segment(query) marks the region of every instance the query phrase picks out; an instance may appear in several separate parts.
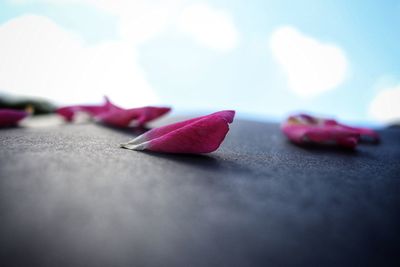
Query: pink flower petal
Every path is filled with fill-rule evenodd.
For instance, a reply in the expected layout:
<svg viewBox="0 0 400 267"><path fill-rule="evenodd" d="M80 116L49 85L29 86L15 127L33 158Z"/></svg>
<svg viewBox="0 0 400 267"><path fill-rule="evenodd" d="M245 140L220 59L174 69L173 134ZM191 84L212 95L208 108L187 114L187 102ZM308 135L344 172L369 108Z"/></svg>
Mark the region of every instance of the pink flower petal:
<svg viewBox="0 0 400 267"><path fill-rule="evenodd" d="M27 116L28 116L29 113L24 111L9 109L0 109L0 127L7 127L16 126L20 120L21 120Z"/></svg>
<svg viewBox="0 0 400 267"><path fill-rule="evenodd" d="M79 105L67 106L56 109L56 113L64 117L64 119L70 122L72 121L77 112L85 112L90 114L88 115L94 116L98 115L104 112L107 112L114 109L122 109L111 103L111 102L107 97L103 98L105 99L104 104L100 105Z"/></svg>
<svg viewBox="0 0 400 267"><path fill-rule="evenodd" d="M170 108L166 107L151 107L151 106L139 108L125 109L119 107L115 105L105 96L105 102L101 105L79 105L62 107L57 110L57 113L62 116L68 121L72 121L74 117L77 112L85 112L92 116L96 120L105 124L118 127L126 127L131 126L132 123L135 123L135 126L142 126L148 122L157 118L165 114L171 110Z"/></svg>
<svg viewBox="0 0 400 267"><path fill-rule="evenodd" d="M170 108L166 107L153 107L149 106L147 107L128 109L113 109L106 112L101 113L96 116L95 115L95 119L103 123L114 126L119 127L129 127L134 121L135 125L134 126L140 127L145 125L146 123L159 117L165 114L171 110Z"/></svg>
<svg viewBox="0 0 400 267"><path fill-rule="evenodd" d="M134 150L146 150L170 153L189 153L193 154L204 153L209 153L215 151L221 144L229 130L228 124L232 123L235 113L236 112L229 110L218 112L208 115L168 125L163 127L153 129L141 135L125 144L121 144L121 147Z"/></svg>
<svg viewBox="0 0 400 267"><path fill-rule="evenodd" d="M330 119L317 118L306 114L297 114L299 115L290 116L282 125L282 132L293 142L299 144L311 144L309 143L324 145L335 145L350 148L355 148L361 136L366 136L376 141L379 141L379 135L374 131L370 129L353 127L338 123L337 121Z"/></svg>
<svg viewBox="0 0 400 267"><path fill-rule="evenodd" d="M339 126L345 129L351 130L356 132L360 134L361 137L366 137L371 139L371 140L375 142L379 142L380 138L378 134L378 133L371 129L367 128L356 127L352 127L338 123Z"/></svg>

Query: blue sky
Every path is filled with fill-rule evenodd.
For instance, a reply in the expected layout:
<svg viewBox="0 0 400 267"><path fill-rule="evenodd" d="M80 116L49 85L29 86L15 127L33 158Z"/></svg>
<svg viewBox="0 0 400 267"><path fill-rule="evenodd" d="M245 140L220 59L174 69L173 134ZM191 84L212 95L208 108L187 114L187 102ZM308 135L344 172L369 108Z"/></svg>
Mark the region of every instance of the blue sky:
<svg viewBox="0 0 400 267"><path fill-rule="evenodd" d="M178 112L212 111L226 108L236 109L242 116L279 120L291 112L306 111L335 117L344 120L364 123L389 122L400 118L400 49L400 1L294 1L154 1L129 1L110 1L121 5L116 8L103 0L101 4L88 0L37 0L0 1L0 43L7 39L8 46L2 47L6 58L0 65L0 90L4 92L41 95L62 103L99 101L102 94L108 94L111 98L125 106L157 103L171 105ZM46 50L52 51L48 56L57 59L64 50L69 57L60 57L59 63L67 67L58 69L47 56ZM26 39L51 33L56 40L31 42ZM69 70L88 63L84 60L97 62L76 72L77 78ZM102 64L114 66L111 72L101 69ZM18 52L22 40L28 45ZM145 20L135 21L135 17L143 16ZM56 49L58 42L62 42L62 49ZM74 52L84 54L74 59ZM32 28L39 31L31 37ZM19 83L18 76L26 81ZM25 53L26 57L18 56Z"/></svg>

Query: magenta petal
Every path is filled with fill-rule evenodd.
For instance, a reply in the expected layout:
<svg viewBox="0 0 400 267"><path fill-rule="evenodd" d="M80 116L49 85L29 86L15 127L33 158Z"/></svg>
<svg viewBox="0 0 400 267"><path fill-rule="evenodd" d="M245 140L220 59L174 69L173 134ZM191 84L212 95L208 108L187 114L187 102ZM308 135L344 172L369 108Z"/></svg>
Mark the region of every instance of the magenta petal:
<svg viewBox="0 0 400 267"><path fill-rule="evenodd" d="M82 105L68 106L57 109L57 113L62 116L68 121L72 121L74 117L77 112L85 112L92 116L96 120L103 123L111 126L120 127L126 127L130 126L134 121L136 126L142 126L148 122L157 118L161 116L170 111L170 108L164 107L147 107L128 109L124 109L119 107L115 105L105 96L105 102L101 105Z"/></svg>
<svg viewBox="0 0 400 267"><path fill-rule="evenodd" d="M108 97L105 96L104 99L104 103L101 105L84 105L80 106L81 110L86 112L93 116L97 116L106 112L112 111L115 110L123 110L123 109L115 105L110 101Z"/></svg>
<svg viewBox="0 0 400 267"><path fill-rule="evenodd" d="M0 127L7 127L16 126L20 120L21 120L27 116L28 116L28 113L24 111L9 109L0 109Z"/></svg>
<svg viewBox="0 0 400 267"><path fill-rule="evenodd" d="M373 130L368 128L352 127L346 125L340 124L338 124L339 126L352 131L357 132L360 136L369 138L373 141L375 142L379 142L380 138L378 133Z"/></svg>
<svg viewBox="0 0 400 267"><path fill-rule="evenodd" d="M120 127L126 127L130 126L133 121L136 124L134 125L139 127L144 125L148 122L157 118L165 114L171 110L167 107L141 107L143 108L123 109L112 109L106 112L101 113L94 117L99 121L106 124L113 126Z"/></svg>
<svg viewBox="0 0 400 267"><path fill-rule="evenodd" d="M350 148L354 148L357 144L359 139L359 134L353 131L345 130L337 128L327 127L323 127L319 128L315 127L316 128L309 129L305 134L304 138L310 142L319 144L328 145L336 145Z"/></svg>
<svg viewBox="0 0 400 267"><path fill-rule="evenodd" d="M67 121L71 122L77 112L85 112L92 116L95 116L108 111L115 109L120 109L120 108L111 103L111 101L106 97L104 97L105 100L103 105L79 105L67 106L56 109L56 113L62 116Z"/></svg>
<svg viewBox="0 0 400 267"><path fill-rule="evenodd" d="M307 126L299 125L291 125L287 123L284 123L281 129L283 133L293 142L299 144L306 142L305 138L305 134L308 132L308 128Z"/></svg>
<svg viewBox="0 0 400 267"><path fill-rule="evenodd" d="M366 134L370 135L374 133L378 137L374 131L367 129L356 128L340 124L334 120L317 118L306 114L300 114L298 115L290 116L286 122L282 126L283 133L293 142L301 145L306 144L333 145L350 148L354 148L358 143L360 135Z"/></svg>
<svg viewBox="0 0 400 267"><path fill-rule="evenodd" d="M75 113L81 110L79 107L80 106L67 106L65 107L57 108L56 113L63 117L66 121L70 122L73 120Z"/></svg>
<svg viewBox="0 0 400 267"><path fill-rule="evenodd" d="M148 122L160 117L167 113L172 109L168 107L155 107L150 106L146 107L137 109L140 110L140 116L138 117L137 124L138 126L142 126Z"/></svg>
<svg viewBox="0 0 400 267"><path fill-rule="evenodd" d="M209 115L196 118L153 129L123 145L122 143L121 147L136 150L147 150L170 153L190 153L194 154L201 153L209 153L215 151L221 144L229 130L228 124L232 122L236 112L228 110L229 111L221 111Z"/></svg>

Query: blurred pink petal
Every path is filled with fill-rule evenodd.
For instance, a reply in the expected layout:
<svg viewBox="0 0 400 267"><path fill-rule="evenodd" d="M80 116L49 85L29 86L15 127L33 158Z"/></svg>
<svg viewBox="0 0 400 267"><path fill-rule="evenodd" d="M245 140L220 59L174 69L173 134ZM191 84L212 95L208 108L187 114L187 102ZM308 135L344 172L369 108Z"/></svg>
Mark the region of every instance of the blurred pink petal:
<svg viewBox="0 0 400 267"><path fill-rule="evenodd" d="M229 130L228 124L232 123L235 113L235 111L227 110L218 112L208 115L168 125L163 127L153 129L141 135L125 144L121 144L121 147L134 150L146 150L170 153L189 153L193 154L204 153L209 153L215 151L221 144Z"/></svg>
<svg viewBox="0 0 400 267"><path fill-rule="evenodd" d="M98 121L111 126L122 127L127 127L134 123L134 126L142 126L146 123L159 117L165 114L171 110L170 108L166 107L145 107L128 109L124 109L119 107L115 105L105 96L105 102L101 105L79 105L62 107L57 110L57 113L62 116L68 121L72 121L74 117L77 112L84 112L88 113L91 117Z"/></svg>
<svg viewBox="0 0 400 267"><path fill-rule="evenodd" d="M92 116L95 116L108 111L115 109L120 109L120 108L111 103L111 101L106 97L105 96L104 104L100 105L75 105L62 107L57 109L56 113L62 116L66 120L70 122L71 121L72 121L77 112L85 112Z"/></svg>
<svg viewBox="0 0 400 267"><path fill-rule="evenodd" d="M335 145L350 148L356 147L361 136L366 136L375 141L379 141L379 135L374 131L370 129L353 127L338 123L337 121L330 119L317 118L306 114L297 114L299 115L290 116L282 125L282 132L293 142L299 144L308 144Z"/></svg>
<svg viewBox="0 0 400 267"><path fill-rule="evenodd" d="M24 111L9 109L0 109L0 127L7 127L16 126L20 120L21 120L27 116L28 116L29 113Z"/></svg>
<svg viewBox="0 0 400 267"><path fill-rule="evenodd" d="M361 137L367 137L371 139L371 140L375 142L379 142L380 138L378 134L378 133L373 130L368 128L354 127L348 126L343 124L337 123L337 125L345 129L351 130L356 132L360 134Z"/></svg>
<svg viewBox="0 0 400 267"><path fill-rule="evenodd" d="M134 123L134 126L140 127L145 125L146 123L159 117L165 114L171 110L170 108L166 107L153 107L149 106L147 107L128 109L112 109L106 112L103 112L95 116L95 119L101 122L112 126L121 127L127 127Z"/></svg>

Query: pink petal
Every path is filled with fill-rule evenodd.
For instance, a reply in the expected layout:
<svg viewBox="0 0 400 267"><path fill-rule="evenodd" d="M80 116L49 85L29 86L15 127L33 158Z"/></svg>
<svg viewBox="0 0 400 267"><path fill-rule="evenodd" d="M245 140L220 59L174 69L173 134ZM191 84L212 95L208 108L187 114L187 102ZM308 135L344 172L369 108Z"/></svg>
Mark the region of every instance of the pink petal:
<svg viewBox="0 0 400 267"><path fill-rule="evenodd" d="M297 114L299 115L290 116L284 124L283 122L282 129L283 133L293 142L299 144L307 144L311 143L325 145L335 145L350 148L354 148L357 144L361 136L367 136L375 140L379 140L379 135L374 131L370 129L353 127L338 123L337 121L330 119L317 118L306 114Z"/></svg>
<svg viewBox="0 0 400 267"><path fill-rule="evenodd" d="M209 153L215 151L221 144L229 130L228 124L233 122L235 112L230 110L218 112L208 115L168 125L163 127L153 129L134 139L125 144L122 144L121 147L134 150L146 150L170 153L190 153L194 154L201 153Z"/></svg>
<svg viewBox="0 0 400 267"><path fill-rule="evenodd" d="M373 141L375 142L379 142L380 138L380 137L378 134L378 133L371 129L367 128L356 127L352 127L345 125L341 124L337 124L345 129L346 129L354 131L360 134L360 136L369 138Z"/></svg>
<svg viewBox="0 0 400 267"><path fill-rule="evenodd" d="M354 148L357 144L359 139L359 134L355 132L336 128L329 127L317 128L318 127L311 129L306 133L304 138L310 142L327 145L336 145L350 148Z"/></svg>
<svg viewBox="0 0 400 267"><path fill-rule="evenodd" d="M63 116L67 121L72 121L74 117L77 112L85 112L92 116L96 120L103 123L111 126L122 127L126 127L131 126L132 123L135 123L134 127L135 126L141 127L148 122L157 118L165 114L171 110L170 108L166 107L153 107L151 106L139 108L125 109L119 107L115 105L105 96L105 102L101 105L82 105L68 106L60 108L56 111L59 115Z"/></svg>
<svg viewBox="0 0 400 267"><path fill-rule="evenodd" d="M18 122L27 116L28 116L28 113L24 111L9 109L0 109L0 127L7 127L16 126Z"/></svg>
<svg viewBox="0 0 400 267"><path fill-rule="evenodd" d="M319 119L322 120L324 123L324 125L336 126L345 129L356 132L362 136L368 137L372 139L374 141L379 141L380 137L379 136L374 130L366 128L354 127L343 124L340 123L332 119Z"/></svg>
<svg viewBox="0 0 400 267"><path fill-rule="evenodd" d="M72 121L74 117L77 112L85 112L92 116L95 116L100 114L114 109L121 109L110 102L112 101L110 101L107 97L103 98L105 99L104 104L100 105L79 105L67 106L56 109L56 113L64 117L64 119L68 121Z"/></svg>
<svg viewBox="0 0 400 267"><path fill-rule="evenodd" d="M101 113L94 117L97 119L97 120L106 124L118 127L126 127L130 126L132 122L135 122L135 126L141 127L148 122L157 118L165 114L171 110L170 108L166 107L153 107L149 106L147 107L128 109L112 109L106 112Z"/></svg>

